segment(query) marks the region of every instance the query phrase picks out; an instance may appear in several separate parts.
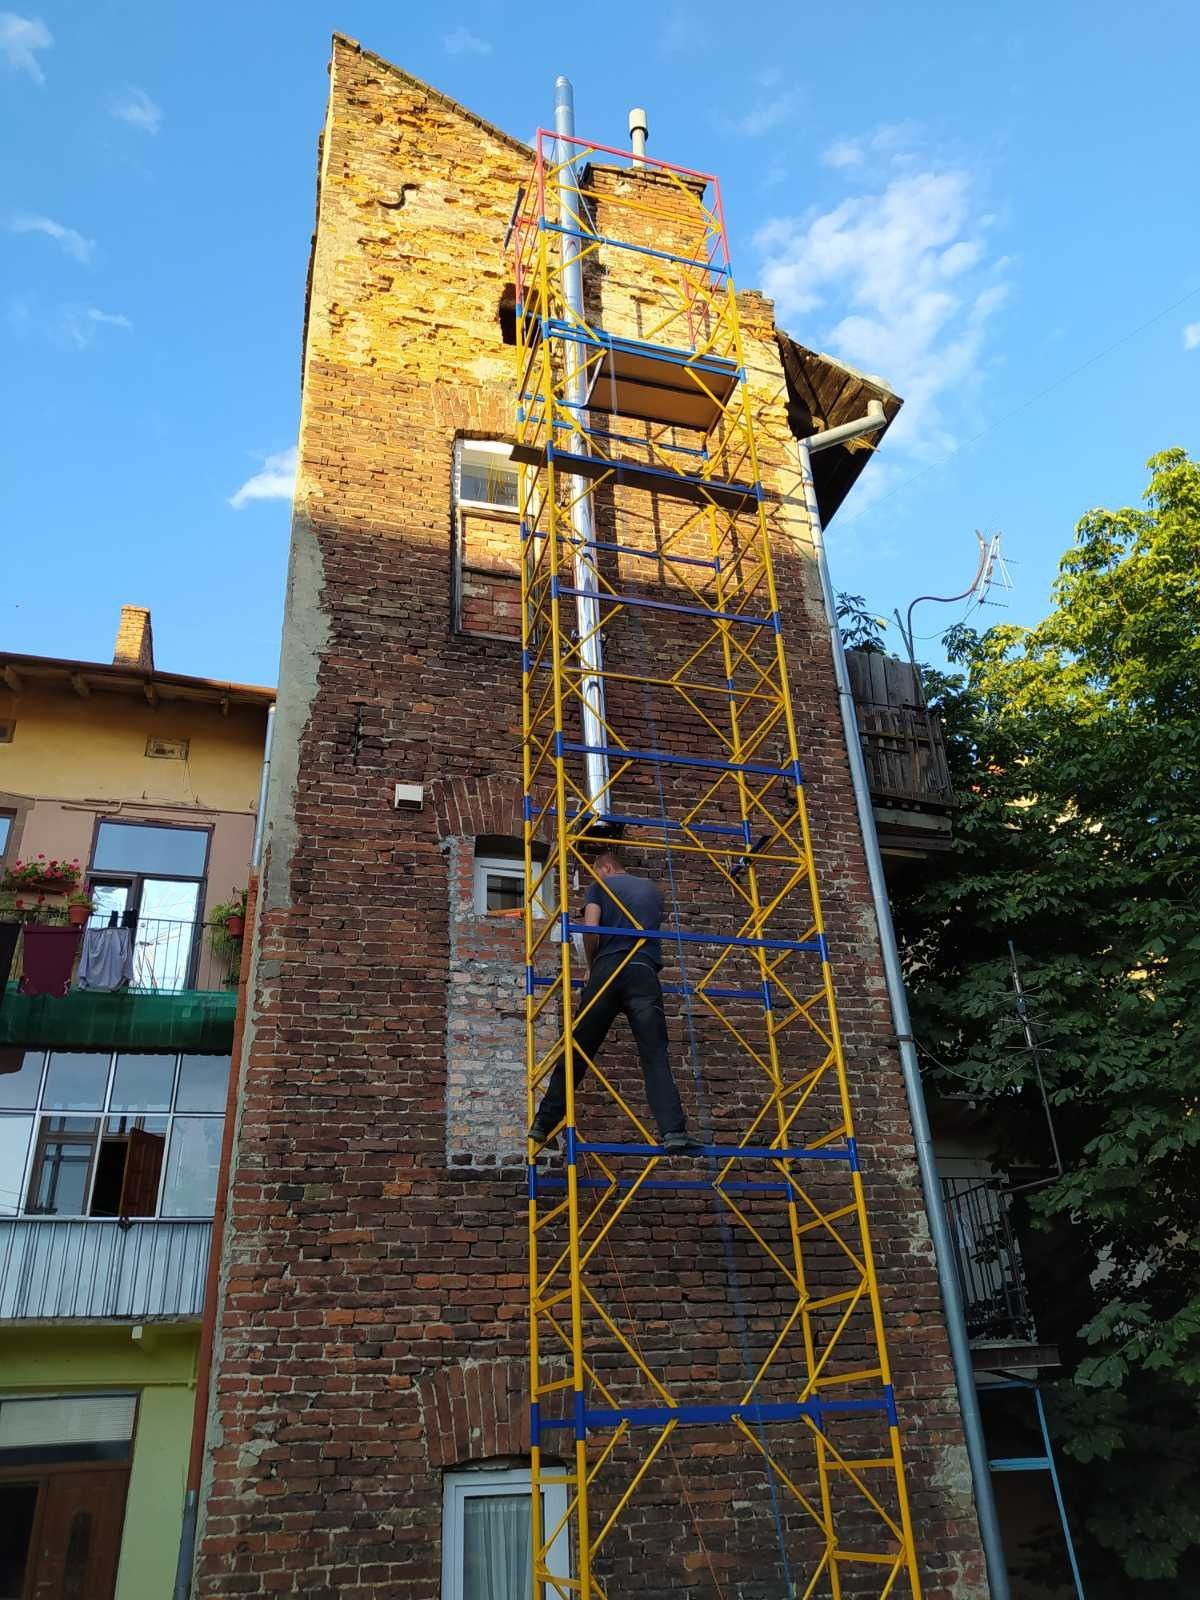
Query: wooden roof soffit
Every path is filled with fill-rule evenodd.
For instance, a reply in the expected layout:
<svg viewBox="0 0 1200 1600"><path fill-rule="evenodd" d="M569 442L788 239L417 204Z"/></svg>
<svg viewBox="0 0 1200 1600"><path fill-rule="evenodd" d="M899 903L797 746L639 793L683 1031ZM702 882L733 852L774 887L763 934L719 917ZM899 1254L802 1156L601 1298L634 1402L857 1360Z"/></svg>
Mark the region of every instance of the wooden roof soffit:
<svg viewBox="0 0 1200 1600"><path fill-rule="evenodd" d="M872 400L882 403L886 419L883 429L813 455L813 472L822 523L827 524L843 502L904 402L881 379L861 374L835 358L806 348L781 330L777 337L787 385L787 417L793 435L801 440L864 417Z"/></svg>

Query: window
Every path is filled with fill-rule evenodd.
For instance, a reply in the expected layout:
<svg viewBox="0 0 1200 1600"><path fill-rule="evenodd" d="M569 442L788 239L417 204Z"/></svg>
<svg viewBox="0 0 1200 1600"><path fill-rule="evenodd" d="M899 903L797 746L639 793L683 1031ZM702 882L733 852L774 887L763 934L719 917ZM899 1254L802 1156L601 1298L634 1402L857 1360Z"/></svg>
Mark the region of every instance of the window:
<svg viewBox="0 0 1200 1600"><path fill-rule="evenodd" d="M522 849L516 842L485 835L476 841L474 864L474 902L477 915L515 914L522 911L525 904L525 875ZM535 845L535 916L550 917L554 911L554 880L551 872L538 879L544 868L545 847Z"/></svg>
<svg viewBox="0 0 1200 1600"><path fill-rule="evenodd" d="M0 813L0 862L2 862L6 853L11 836L14 820L12 815L7 813Z"/></svg>
<svg viewBox="0 0 1200 1600"><path fill-rule="evenodd" d="M230 1063L229 1057L173 1054L0 1051L0 1215L123 1217L210 1217L213 1211Z"/></svg>
<svg viewBox="0 0 1200 1600"><path fill-rule="evenodd" d="M210 835L209 829L103 821L97 827L89 879L94 903L93 924L102 926L115 916L135 926L133 987L172 992L188 987L193 977L200 944L199 936Z"/></svg>
<svg viewBox="0 0 1200 1600"><path fill-rule="evenodd" d="M93 868L154 876L198 878L204 875L208 844L208 830L155 824L146 825L107 821L99 823L93 855Z"/></svg>
<svg viewBox="0 0 1200 1600"><path fill-rule="evenodd" d="M459 504L473 505L485 509L498 509L516 512L519 507L519 469L510 459L512 445L503 442L459 440L458 445L458 477L457 496Z"/></svg>
<svg viewBox="0 0 1200 1600"><path fill-rule="evenodd" d="M511 445L500 441L458 440L455 447L454 476L455 548L454 621L457 630L487 637L517 640L520 636L520 604L519 467L510 460Z"/></svg>
<svg viewBox="0 0 1200 1600"><path fill-rule="evenodd" d="M0 1399L0 1461L2 1465L69 1458L74 1459L121 1460L129 1457L136 1416L137 1396L131 1393L106 1392L99 1394Z"/></svg>
<svg viewBox="0 0 1200 1600"><path fill-rule="evenodd" d="M530 1509L531 1481L528 1469L501 1469L447 1473L444 1484L442 1600L527 1600L532 1588L532 1554ZM542 1489L542 1526L549 1533L567 1513L566 1486L550 1485ZM565 1576L570 1570L569 1540L565 1528L552 1543L549 1563L554 1573Z"/></svg>

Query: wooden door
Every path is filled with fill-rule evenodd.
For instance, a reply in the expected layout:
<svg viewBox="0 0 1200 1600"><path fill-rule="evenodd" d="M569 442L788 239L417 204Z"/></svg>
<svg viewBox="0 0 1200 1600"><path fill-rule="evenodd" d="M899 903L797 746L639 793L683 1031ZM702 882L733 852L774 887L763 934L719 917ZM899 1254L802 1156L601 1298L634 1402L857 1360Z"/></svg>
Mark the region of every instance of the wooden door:
<svg viewBox="0 0 1200 1600"><path fill-rule="evenodd" d="M128 1136L128 1145L118 1212L121 1218L150 1217L156 1215L159 1184L165 1148L165 1136L133 1127Z"/></svg>
<svg viewBox="0 0 1200 1600"><path fill-rule="evenodd" d="M112 1600L116 1579L129 1474L127 1466L74 1468L48 1473L43 1479L23 1600Z"/></svg>

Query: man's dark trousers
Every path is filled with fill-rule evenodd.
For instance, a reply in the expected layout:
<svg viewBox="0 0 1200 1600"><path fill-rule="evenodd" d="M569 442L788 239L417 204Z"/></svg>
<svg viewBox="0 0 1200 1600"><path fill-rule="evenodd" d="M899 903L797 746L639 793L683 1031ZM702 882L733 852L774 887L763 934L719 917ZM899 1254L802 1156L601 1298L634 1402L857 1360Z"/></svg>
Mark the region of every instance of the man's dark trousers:
<svg viewBox="0 0 1200 1600"><path fill-rule="evenodd" d="M663 1136L685 1130L686 1120L668 1060L668 1038L662 992L657 970L650 962L636 956L607 982L624 958L620 951L600 957L594 964L576 1007L574 1077L577 1088L589 1065L583 1056L594 1059L618 1013L627 1016L637 1045L650 1109ZM549 1085L536 1115L539 1123L552 1127L564 1117L566 1105L564 1061L560 1060L552 1072Z"/></svg>

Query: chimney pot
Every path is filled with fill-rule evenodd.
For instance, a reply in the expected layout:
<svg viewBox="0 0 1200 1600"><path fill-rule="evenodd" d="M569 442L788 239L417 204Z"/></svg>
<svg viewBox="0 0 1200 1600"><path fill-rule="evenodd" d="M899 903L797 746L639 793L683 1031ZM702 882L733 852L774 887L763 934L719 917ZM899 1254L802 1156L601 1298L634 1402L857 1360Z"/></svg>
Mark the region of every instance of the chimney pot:
<svg viewBox="0 0 1200 1600"><path fill-rule="evenodd" d="M151 613L148 608L129 605L123 605L114 648L113 664L134 666L152 672L154 667Z"/></svg>

